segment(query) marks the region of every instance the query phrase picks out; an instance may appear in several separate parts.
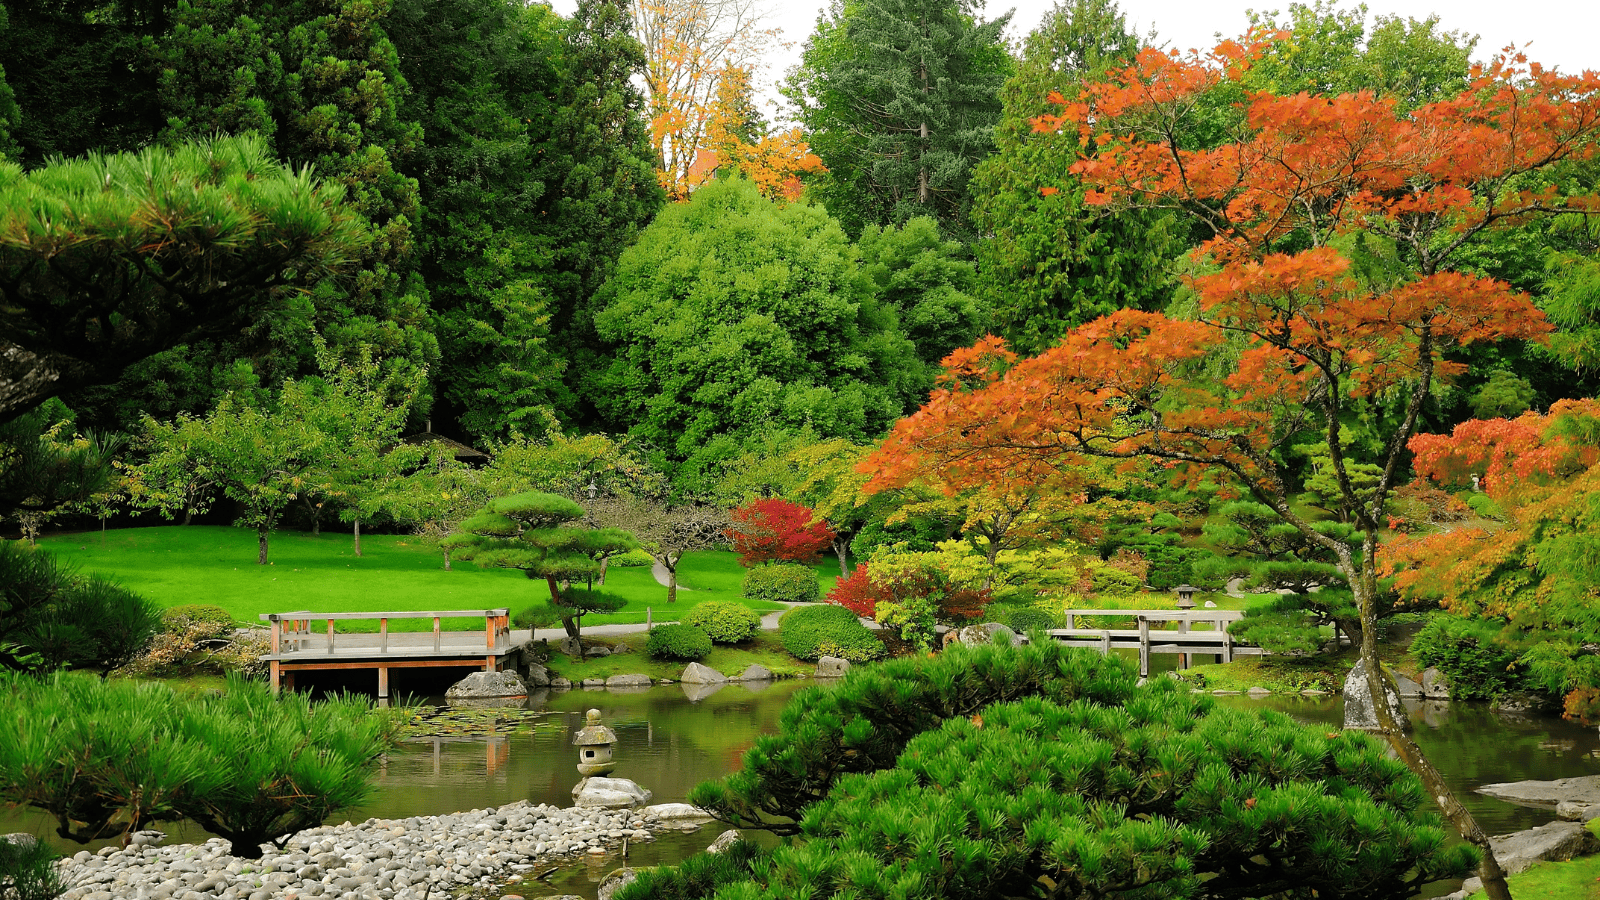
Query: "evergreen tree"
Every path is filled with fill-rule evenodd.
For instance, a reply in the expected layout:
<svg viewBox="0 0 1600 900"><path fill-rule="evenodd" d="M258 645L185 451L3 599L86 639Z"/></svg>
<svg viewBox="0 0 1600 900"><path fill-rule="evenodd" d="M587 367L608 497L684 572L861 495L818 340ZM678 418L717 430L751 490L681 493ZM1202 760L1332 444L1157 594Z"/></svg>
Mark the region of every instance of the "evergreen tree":
<svg viewBox="0 0 1600 900"><path fill-rule="evenodd" d="M933 215L946 235L965 236L969 202L968 183L973 166L993 150L992 128L1000 116L999 91L1012 67L1001 36L1011 14L981 23L971 0L864 0L835 3L806 44L801 63L782 90L795 106L812 148L829 170L814 190L850 235L859 235L866 225L900 224L918 215Z"/></svg>
<svg viewBox="0 0 1600 900"><path fill-rule="evenodd" d="M1141 46L1114 0L1062 0L1047 13L1040 27L1027 36L1016 71L1002 90L1003 112L995 132L997 151L974 169L972 218L980 237L974 247L979 262L982 293L992 305L997 331L1022 353L1038 353L1075 326L1122 308L1158 309L1170 297L1174 284L1169 262L1186 248L1183 232L1168 214L1143 211L1109 212L1086 205L1082 186L1068 171L1078 158L1075 135L1033 132L1032 119L1056 109L1047 99L1052 91L1073 97L1083 81L1130 62Z"/></svg>

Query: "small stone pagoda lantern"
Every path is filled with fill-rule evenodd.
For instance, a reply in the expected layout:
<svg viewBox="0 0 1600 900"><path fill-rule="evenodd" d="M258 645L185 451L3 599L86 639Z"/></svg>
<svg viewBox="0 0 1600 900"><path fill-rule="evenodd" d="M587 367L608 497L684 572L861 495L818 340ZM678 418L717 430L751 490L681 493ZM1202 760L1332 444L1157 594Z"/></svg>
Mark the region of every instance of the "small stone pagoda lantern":
<svg viewBox="0 0 1600 900"><path fill-rule="evenodd" d="M1176 607L1181 610L1190 610L1196 607L1194 596L1198 589L1196 587L1186 584L1178 586L1175 590L1177 595Z"/></svg>
<svg viewBox="0 0 1600 900"><path fill-rule="evenodd" d="M586 716L586 725L574 737L573 744L579 748L578 772L585 777L604 775L614 771L613 753L617 738L615 732L601 722L599 709L589 709Z"/></svg>

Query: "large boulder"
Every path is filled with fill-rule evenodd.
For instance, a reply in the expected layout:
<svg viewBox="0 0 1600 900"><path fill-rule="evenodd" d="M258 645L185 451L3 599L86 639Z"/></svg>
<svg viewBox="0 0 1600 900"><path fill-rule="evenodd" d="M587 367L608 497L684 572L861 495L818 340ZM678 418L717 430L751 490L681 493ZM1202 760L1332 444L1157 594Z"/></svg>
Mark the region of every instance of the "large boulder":
<svg viewBox="0 0 1600 900"><path fill-rule="evenodd" d="M1425 690L1422 685L1402 673L1394 672L1393 675L1399 695L1403 698L1425 698Z"/></svg>
<svg viewBox="0 0 1600 900"><path fill-rule="evenodd" d="M712 855L716 855L726 851L733 844L742 839L741 833L734 829L728 829L721 834L707 847L705 852Z"/></svg>
<svg viewBox="0 0 1600 900"><path fill-rule="evenodd" d="M1591 775L1546 781L1532 780L1509 783L1495 783L1485 785L1477 789L1478 793L1516 804L1541 808L1555 808L1564 802L1580 805L1600 805L1600 775Z"/></svg>
<svg viewBox="0 0 1600 900"><path fill-rule="evenodd" d="M1380 728L1363 661L1358 661L1349 674L1344 685L1344 728L1361 730L1376 731ZM1393 688L1386 685L1386 692L1393 715L1402 728L1409 730L1409 719L1398 695Z"/></svg>
<svg viewBox="0 0 1600 900"><path fill-rule="evenodd" d="M944 644L957 643L972 645L986 645L992 643L996 634L1000 634L1014 646L1020 645L1024 639L1008 626L998 623L981 623L967 625L946 634L944 638Z"/></svg>
<svg viewBox="0 0 1600 900"><path fill-rule="evenodd" d="M816 672L816 677L841 677L849 671L850 665L849 661L842 658L827 656L823 656L818 661Z"/></svg>
<svg viewBox="0 0 1600 900"><path fill-rule="evenodd" d="M758 664L752 664L732 680L739 681L758 681L769 680L773 678L773 673L765 667Z"/></svg>
<svg viewBox="0 0 1600 900"><path fill-rule="evenodd" d="M1525 871L1540 861L1566 861L1600 851L1600 844L1581 822L1557 821L1519 832L1493 837L1491 843L1495 857L1505 874L1514 875ZM1463 890L1474 893L1483 887L1479 878L1470 878L1463 885Z"/></svg>
<svg viewBox="0 0 1600 900"><path fill-rule="evenodd" d="M1503 714L1528 716L1553 714L1558 711L1559 705L1557 698L1545 693L1530 691L1518 691L1499 696L1492 704L1492 709Z"/></svg>
<svg viewBox="0 0 1600 900"><path fill-rule="evenodd" d="M580 660L583 658L583 647L580 639L569 636L562 638L557 645L557 651L573 659Z"/></svg>
<svg viewBox="0 0 1600 900"><path fill-rule="evenodd" d="M708 820L714 818L701 808L685 803L666 803L646 807L641 811L662 821L684 821Z"/></svg>
<svg viewBox="0 0 1600 900"><path fill-rule="evenodd" d="M594 776L583 778L572 790L574 805L579 807L612 809L635 808L647 805L653 796L652 792L627 779Z"/></svg>
<svg viewBox="0 0 1600 900"><path fill-rule="evenodd" d="M531 687L548 687L551 683L551 677L547 668L537 663L528 663L523 669L522 676L526 684Z"/></svg>
<svg viewBox="0 0 1600 900"><path fill-rule="evenodd" d="M686 684L719 684L726 683L729 679L717 671L697 662L690 662L678 680Z"/></svg>
<svg viewBox="0 0 1600 900"><path fill-rule="evenodd" d="M525 697L528 692L527 686L515 672L507 671L496 672L474 672L451 686L446 693L447 700L474 700L479 699Z"/></svg>
<svg viewBox="0 0 1600 900"><path fill-rule="evenodd" d="M638 877L637 871L630 867L615 869L600 880L597 895L598 900L611 900L624 887L636 881Z"/></svg>
<svg viewBox="0 0 1600 900"><path fill-rule="evenodd" d="M1422 688L1424 697L1431 700L1450 700L1450 689L1448 679L1443 672L1436 668L1431 667L1423 671L1421 678Z"/></svg>

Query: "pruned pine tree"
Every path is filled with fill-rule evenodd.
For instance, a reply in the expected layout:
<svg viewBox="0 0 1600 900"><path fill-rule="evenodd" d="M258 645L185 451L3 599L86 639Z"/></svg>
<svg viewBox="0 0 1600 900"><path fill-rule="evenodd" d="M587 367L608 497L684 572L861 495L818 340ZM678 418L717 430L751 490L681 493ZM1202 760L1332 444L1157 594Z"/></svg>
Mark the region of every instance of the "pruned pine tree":
<svg viewBox="0 0 1600 900"><path fill-rule="evenodd" d="M459 526L459 532L448 540L459 558L472 560L478 565L522 570L530 579L544 579L551 595L546 604L519 613L517 623L529 627L547 627L559 622L573 641L580 640L579 620L588 613L617 611L625 605L626 599L593 589L590 579L599 573L601 560L639 547L634 535L616 528L589 529L576 524L586 515L584 509L574 501L550 493L528 492L497 498Z"/></svg>

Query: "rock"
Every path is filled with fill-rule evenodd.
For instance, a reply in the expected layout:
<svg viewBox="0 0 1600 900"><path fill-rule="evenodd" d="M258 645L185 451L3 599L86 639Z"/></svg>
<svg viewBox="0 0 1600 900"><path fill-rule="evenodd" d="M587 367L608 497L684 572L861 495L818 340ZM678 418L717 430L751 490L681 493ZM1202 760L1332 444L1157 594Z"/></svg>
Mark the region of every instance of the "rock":
<svg viewBox="0 0 1600 900"><path fill-rule="evenodd" d="M719 854L725 851L734 843L742 839L741 833L734 829L728 829L720 835L707 847L705 852L712 855Z"/></svg>
<svg viewBox="0 0 1600 900"><path fill-rule="evenodd" d="M585 777L573 789L574 806L586 808L619 809L640 807L648 804L653 795L651 791L645 789L628 779L601 777Z"/></svg>
<svg viewBox="0 0 1600 900"><path fill-rule="evenodd" d="M1596 818L1600 818L1600 805L1580 803L1565 800L1557 803L1556 812L1557 817L1563 820L1581 822L1587 822Z"/></svg>
<svg viewBox="0 0 1600 900"><path fill-rule="evenodd" d="M167 836L164 832L152 829L135 832L129 837L128 843L133 846L150 847L160 846L165 841Z"/></svg>
<svg viewBox="0 0 1600 900"><path fill-rule="evenodd" d="M756 681L769 680L773 678L773 673L765 667L758 664L753 664L732 680L739 681Z"/></svg>
<svg viewBox="0 0 1600 900"><path fill-rule="evenodd" d="M680 686L687 699L693 702L698 702L728 687L729 682L713 683L692 683L684 682Z"/></svg>
<svg viewBox="0 0 1600 900"><path fill-rule="evenodd" d="M583 655L583 648L581 642L578 638L568 636L561 639L558 643L556 649L561 653L574 659L581 659Z"/></svg>
<svg viewBox="0 0 1600 900"><path fill-rule="evenodd" d="M1374 731L1379 729L1378 721L1363 662L1359 660L1347 677L1344 687L1344 728ZM1391 689L1387 693L1391 711L1402 728L1409 730L1409 720L1399 698Z"/></svg>
<svg viewBox="0 0 1600 900"><path fill-rule="evenodd" d="M1582 824L1575 822L1557 821L1512 834L1492 837L1491 844L1495 856L1506 875L1514 875L1525 871L1538 861L1565 861L1600 851L1600 843ZM1477 878L1469 878L1463 885L1463 889L1471 893L1482 889L1482 881Z"/></svg>
<svg viewBox="0 0 1600 900"><path fill-rule="evenodd" d="M1403 698L1421 698L1425 696L1424 688L1415 681L1400 673L1393 673L1399 695Z"/></svg>
<svg viewBox="0 0 1600 900"><path fill-rule="evenodd" d="M703 810L690 804L684 803L667 803L646 807L641 811L662 820L701 819L708 819L713 818Z"/></svg>
<svg viewBox="0 0 1600 900"><path fill-rule="evenodd" d="M1022 644L1022 637L1009 627L998 623L983 623L965 626L952 632L953 637L946 637L946 643L955 642L970 645L984 645L992 643L996 634L1000 634L1014 646Z"/></svg>
<svg viewBox="0 0 1600 900"><path fill-rule="evenodd" d="M570 689L573 683L568 679L562 676L556 676L551 679L550 687L554 689L561 690Z"/></svg>
<svg viewBox="0 0 1600 900"><path fill-rule="evenodd" d="M1204 608L1216 608L1217 605L1214 601L1208 600L1204 602Z"/></svg>
<svg viewBox="0 0 1600 900"><path fill-rule="evenodd" d="M597 678L587 678L582 680L582 687L587 688L601 688L606 686L606 679Z"/></svg>
<svg viewBox="0 0 1600 900"><path fill-rule="evenodd" d="M597 645L586 648L585 652L585 656L591 658L610 656L612 652L609 647L602 645Z"/></svg>
<svg viewBox="0 0 1600 900"><path fill-rule="evenodd" d="M816 672L816 677L840 677L847 673L851 667L849 661L841 658L829 656L823 656L818 661Z"/></svg>
<svg viewBox="0 0 1600 900"><path fill-rule="evenodd" d="M696 662L690 662L680 676L679 681L685 684L721 684L728 681L727 677L713 669Z"/></svg>
<svg viewBox="0 0 1600 900"><path fill-rule="evenodd" d="M648 675L640 674L622 674L611 676L605 680L605 686L609 688L618 687L648 687L653 683Z"/></svg>
<svg viewBox="0 0 1600 900"><path fill-rule="evenodd" d="M623 867L615 870L605 876L600 882L597 896L599 900L611 900L618 891L637 880L638 876L636 870L630 867Z"/></svg>
<svg viewBox="0 0 1600 900"><path fill-rule="evenodd" d="M1499 712L1517 715L1541 715L1556 712L1557 702L1553 696L1539 692L1522 691L1509 693L1496 699L1491 708Z"/></svg>
<svg viewBox="0 0 1600 900"><path fill-rule="evenodd" d="M1448 679L1441 671L1436 668L1431 667L1423 671L1421 679L1423 695L1426 699L1435 700L1450 700L1450 693Z"/></svg>
<svg viewBox="0 0 1600 900"><path fill-rule="evenodd" d="M32 847L37 844L37 839L34 835L27 833L8 833L10 834L0 835L0 842L7 843L20 849L27 849Z"/></svg>
<svg viewBox="0 0 1600 900"><path fill-rule="evenodd" d="M1593 775L1545 781L1532 780L1509 783L1487 784L1477 789L1478 793L1516 804L1542 808L1556 808L1562 801L1580 805L1600 805L1600 775Z"/></svg>
<svg viewBox="0 0 1600 900"><path fill-rule="evenodd" d="M1254 697L1264 697L1269 695L1273 692L1263 687L1257 686L1253 686L1245 692L1248 695Z"/></svg>
<svg viewBox="0 0 1600 900"><path fill-rule="evenodd" d="M548 669L536 663L529 663L524 667L523 676L525 683L531 687L546 687L552 684Z"/></svg>
<svg viewBox="0 0 1600 900"><path fill-rule="evenodd" d="M446 693L446 699L475 699L505 697L525 697L527 693L527 686L515 672L502 671L500 672L474 672L451 686Z"/></svg>

